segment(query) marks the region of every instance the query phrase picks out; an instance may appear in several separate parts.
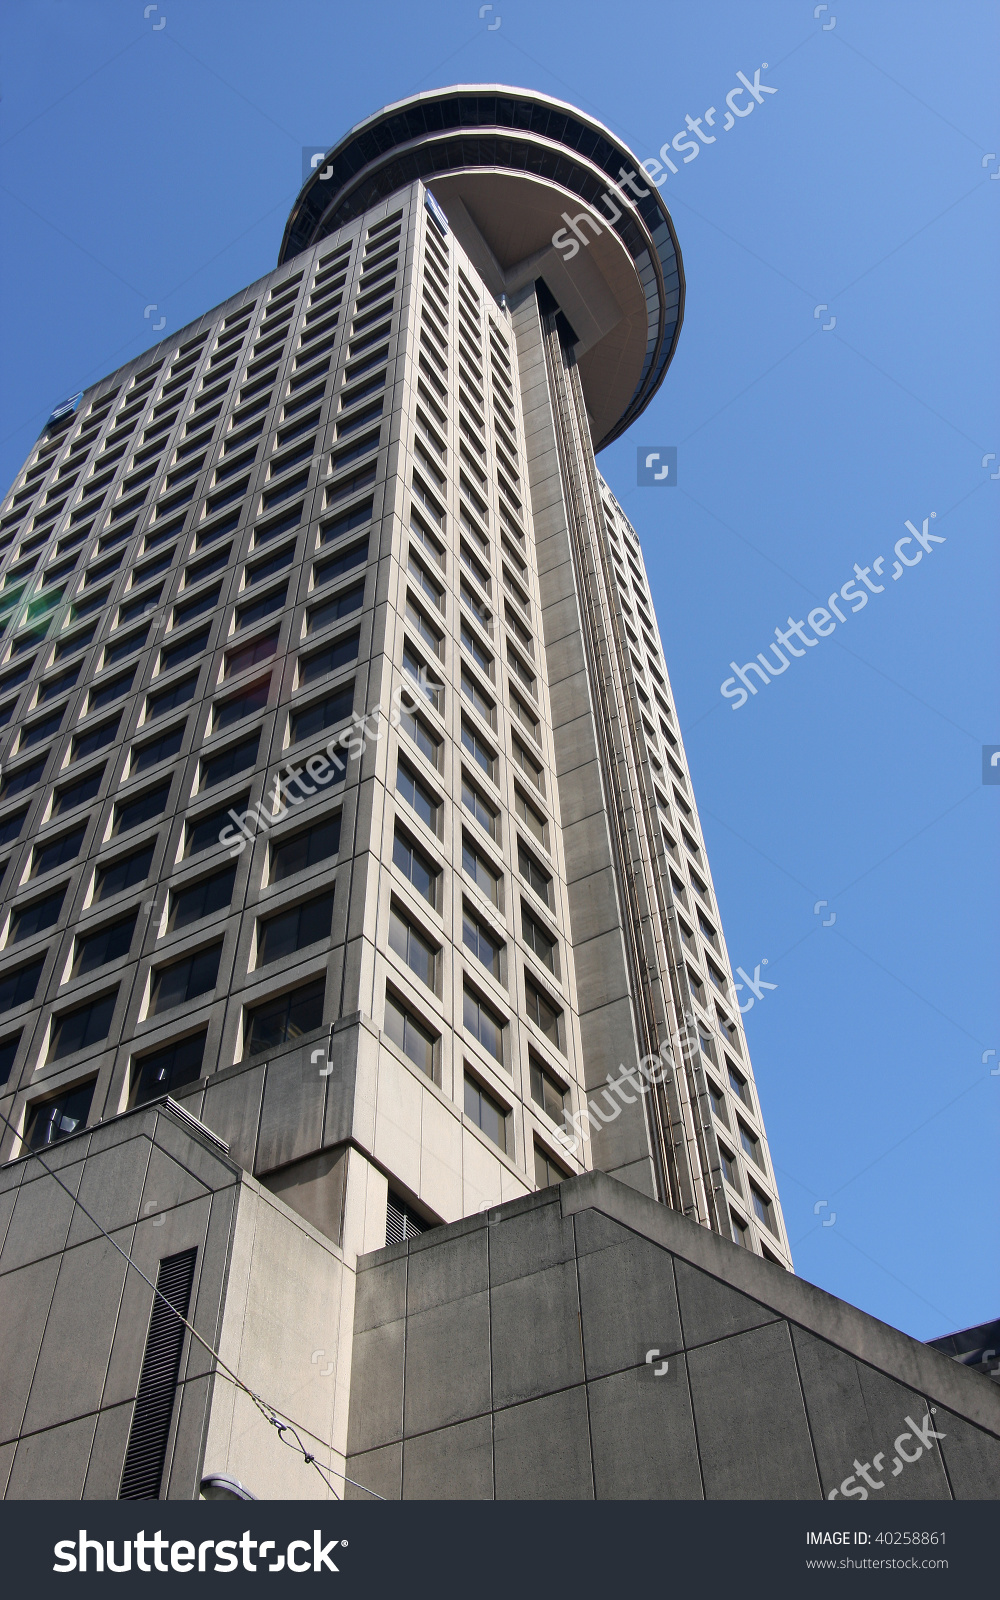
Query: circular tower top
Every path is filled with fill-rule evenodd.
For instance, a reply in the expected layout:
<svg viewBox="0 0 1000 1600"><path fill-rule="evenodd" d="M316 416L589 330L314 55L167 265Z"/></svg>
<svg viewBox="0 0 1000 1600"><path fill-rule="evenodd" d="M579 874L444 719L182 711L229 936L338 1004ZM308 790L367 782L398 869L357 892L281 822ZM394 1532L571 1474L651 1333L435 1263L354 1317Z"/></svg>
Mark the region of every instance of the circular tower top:
<svg viewBox="0 0 1000 1600"><path fill-rule="evenodd" d="M536 91L495 85L465 85L425 92L387 107L355 126L331 149L301 190L289 217L279 256L280 265L419 178L431 189L471 258L509 294L536 278L543 278L577 337L576 353L596 450L613 441L642 413L661 383L674 350L683 312L683 267L671 218L661 195L628 148L603 125L572 106Z"/></svg>

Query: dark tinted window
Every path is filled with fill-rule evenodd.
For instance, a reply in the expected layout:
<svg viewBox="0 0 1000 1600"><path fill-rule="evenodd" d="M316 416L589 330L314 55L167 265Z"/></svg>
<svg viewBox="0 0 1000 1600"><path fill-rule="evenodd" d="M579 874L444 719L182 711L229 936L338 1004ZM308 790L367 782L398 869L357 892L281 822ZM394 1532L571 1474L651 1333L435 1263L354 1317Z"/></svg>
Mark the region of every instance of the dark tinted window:
<svg viewBox="0 0 1000 1600"><path fill-rule="evenodd" d="M173 931L229 906L231 902L236 873L235 865L222 872L215 874L171 895L168 929Z"/></svg>
<svg viewBox="0 0 1000 1600"><path fill-rule="evenodd" d="M271 846L271 876L273 881L279 881L337 854L340 848L341 826L341 816L339 813L288 839Z"/></svg>
<svg viewBox="0 0 1000 1600"><path fill-rule="evenodd" d="M71 976L77 977L128 954L130 948L138 914L134 911L130 916L77 940L75 957Z"/></svg>
<svg viewBox="0 0 1000 1600"><path fill-rule="evenodd" d="M68 1091L56 1099L45 1102L32 1110L26 1127L25 1145L28 1150L37 1150L52 1144L85 1126L92 1101L96 1079Z"/></svg>
<svg viewBox="0 0 1000 1600"><path fill-rule="evenodd" d="M151 866L155 848L155 840L138 851L112 862L97 872L94 896L95 901L106 899L129 888L146 881Z"/></svg>
<svg viewBox="0 0 1000 1600"><path fill-rule="evenodd" d="M131 1090L129 1100L130 1107L144 1103L170 1093L198 1079L201 1071L206 1036L203 1032L134 1061L131 1067Z"/></svg>
<svg viewBox="0 0 1000 1600"><path fill-rule="evenodd" d="M107 1038L117 997L117 990L110 994L62 1015L54 1021L49 1060L56 1060Z"/></svg>
<svg viewBox="0 0 1000 1600"><path fill-rule="evenodd" d="M279 959L311 944L329 937L331 930L334 895L331 891L261 922L258 934L258 965L264 965Z"/></svg>
<svg viewBox="0 0 1000 1600"><path fill-rule="evenodd" d="M268 1001L247 1011L246 1028L246 1053L250 1055L278 1047L320 1027L322 1022L325 985L325 976L287 994Z"/></svg>
<svg viewBox="0 0 1000 1600"><path fill-rule="evenodd" d="M151 987L150 1014L156 1014L214 990L217 980L222 947L221 942L164 968L154 969Z"/></svg>

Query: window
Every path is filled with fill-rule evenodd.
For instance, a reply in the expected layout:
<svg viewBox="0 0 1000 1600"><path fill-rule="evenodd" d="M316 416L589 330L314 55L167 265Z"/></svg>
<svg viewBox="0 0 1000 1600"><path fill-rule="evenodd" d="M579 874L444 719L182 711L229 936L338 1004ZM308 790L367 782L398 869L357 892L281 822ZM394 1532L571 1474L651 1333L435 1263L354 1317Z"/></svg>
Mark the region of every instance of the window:
<svg viewBox="0 0 1000 1600"><path fill-rule="evenodd" d="M0 1041L0 1086L6 1085L9 1081L22 1035L20 1033L12 1037Z"/></svg>
<svg viewBox="0 0 1000 1600"><path fill-rule="evenodd" d="M390 906L388 937L389 946L430 989L436 989L438 951L395 906Z"/></svg>
<svg viewBox="0 0 1000 1600"><path fill-rule="evenodd" d="M226 658L225 677L231 677L237 675L274 655L278 649L279 633L275 630L228 654Z"/></svg>
<svg viewBox="0 0 1000 1600"><path fill-rule="evenodd" d="M534 675L508 643L507 654L508 664L521 682L532 696L537 698L536 680Z"/></svg>
<svg viewBox="0 0 1000 1600"><path fill-rule="evenodd" d="M127 955L130 949L138 913L134 911L131 915L77 940L71 976L78 977Z"/></svg>
<svg viewBox="0 0 1000 1600"><path fill-rule="evenodd" d="M442 547L416 515L411 513L410 526L410 531L432 558L443 569L445 565L445 555Z"/></svg>
<svg viewBox="0 0 1000 1600"><path fill-rule="evenodd" d="M330 858L339 852L341 835L341 815L338 811L334 816L321 820L309 828L271 844L270 877L273 882L280 881Z"/></svg>
<svg viewBox="0 0 1000 1600"><path fill-rule="evenodd" d="M461 740L464 747L491 780L496 783L496 774L497 762L495 753L484 742L464 716L461 722Z"/></svg>
<svg viewBox="0 0 1000 1600"><path fill-rule="evenodd" d="M246 717L263 709L267 703L270 686L270 676L246 688L242 694L216 704L213 711L213 733L218 733ZM195 680L190 680L193 688Z"/></svg>
<svg viewBox="0 0 1000 1600"><path fill-rule="evenodd" d="M529 1057L529 1073L531 1097L546 1113L556 1123L563 1121L567 1097L567 1090L541 1063L532 1053Z"/></svg>
<svg viewBox="0 0 1000 1600"><path fill-rule="evenodd" d="M544 792L543 769L536 759L528 752L515 736L512 740L513 754L518 764L525 775L540 792Z"/></svg>
<svg viewBox="0 0 1000 1600"><path fill-rule="evenodd" d="M74 830L40 846L36 845L34 850L30 877L39 876L77 858L87 829L87 823L83 823Z"/></svg>
<svg viewBox="0 0 1000 1600"><path fill-rule="evenodd" d="M152 971L149 1014L156 1015L174 1006L191 1001L199 996L215 990L223 945L222 941L170 965Z"/></svg>
<svg viewBox="0 0 1000 1600"><path fill-rule="evenodd" d="M397 828L394 835L393 854L393 863L411 885L433 908L437 909L441 874L439 869Z"/></svg>
<svg viewBox="0 0 1000 1600"><path fill-rule="evenodd" d="M236 629L240 630L250 626L282 609L285 605L287 590L287 584L268 593L252 603L237 609L236 616Z"/></svg>
<svg viewBox="0 0 1000 1600"><path fill-rule="evenodd" d="M293 563L295 555L295 544L291 543L268 559L246 569L245 577L246 585L250 586L267 578L285 569Z"/></svg>
<svg viewBox="0 0 1000 1600"><path fill-rule="evenodd" d="M408 644L404 644L402 655L402 665L404 670L417 686L420 691L438 712L443 711L444 699L444 685L432 675L427 667Z"/></svg>
<svg viewBox="0 0 1000 1600"><path fill-rule="evenodd" d="M699 926L703 935L706 939L714 948L718 949L718 941L716 931L713 926L699 908L698 915Z"/></svg>
<svg viewBox="0 0 1000 1600"><path fill-rule="evenodd" d="M540 742L540 725L538 720L519 695L510 690L508 696L510 707L517 719L525 729L535 740Z"/></svg>
<svg viewBox="0 0 1000 1600"><path fill-rule="evenodd" d="M741 1119L737 1119L739 1131L740 1141L745 1152L763 1172L764 1164L759 1140L746 1126Z"/></svg>
<svg viewBox="0 0 1000 1600"><path fill-rule="evenodd" d="M227 908L231 902L236 873L236 865L170 894L170 909L167 927L170 932L179 930L198 920Z"/></svg>
<svg viewBox="0 0 1000 1600"><path fill-rule="evenodd" d="M535 1179L537 1189L543 1189L558 1184L566 1179L571 1175L535 1140L534 1145Z"/></svg>
<svg viewBox="0 0 1000 1600"><path fill-rule="evenodd" d="M536 839L545 849L548 845L547 824L544 816L535 809L515 785L514 798L514 807L517 815Z"/></svg>
<svg viewBox="0 0 1000 1600"><path fill-rule="evenodd" d="M140 850L112 862L98 870L95 879L94 898L95 902L109 898L147 880L155 849L155 839Z"/></svg>
<svg viewBox="0 0 1000 1600"><path fill-rule="evenodd" d="M501 903L501 891L502 875L493 868L487 858L483 856L463 834L463 869L473 882L499 907Z"/></svg>
<svg viewBox="0 0 1000 1600"><path fill-rule="evenodd" d="M130 765L130 776L134 776L178 754L182 746L186 725L183 721L162 734L159 738L133 748ZM107 725L113 738L117 727L116 722Z"/></svg>
<svg viewBox="0 0 1000 1600"><path fill-rule="evenodd" d="M494 669L493 658L490 652L480 643L464 620L460 624L460 641L463 647L480 670L486 675L492 679L494 675Z"/></svg>
<svg viewBox="0 0 1000 1600"><path fill-rule="evenodd" d="M172 647L161 652L159 669L161 673L166 673L188 660L204 652L208 644L210 629L205 628L188 636Z"/></svg>
<svg viewBox="0 0 1000 1600"><path fill-rule="evenodd" d="M471 785L463 773L461 789L462 804L471 814L482 828L495 840L499 838L500 824L498 811L485 800L476 788Z"/></svg>
<svg viewBox="0 0 1000 1600"><path fill-rule="evenodd" d="M383 1031L412 1062L429 1077L434 1078L437 1061L439 1039L422 1024L405 1005L387 990L385 998L385 1009Z"/></svg>
<svg viewBox="0 0 1000 1600"><path fill-rule="evenodd" d="M199 787L202 791L226 781L255 765L259 749L260 731L258 730L249 737L201 763Z"/></svg>
<svg viewBox="0 0 1000 1600"><path fill-rule="evenodd" d="M203 1031L187 1039L171 1044L160 1050L133 1060L130 1071L131 1087L128 1104L130 1109L171 1093L199 1079L207 1033Z"/></svg>
<svg viewBox="0 0 1000 1600"><path fill-rule="evenodd" d="M497 725L496 708L492 700L481 691L475 681L467 671L463 668L461 672L461 691L464 696L483 719L495 730Z"/></svg>
<svg viewBox="0 0 1000 1600"><path fill-rule="evenodd" d="M160 693L149 697L146 706L146 720L150 721L190 701L194 696L198 680L196 674L182 680ZM94 709L97 702L92 695L90 709ZM125 686L130 687L131 677ZM125 679L118 682L125 683ZM124 688L119 692L125 692Z"/></svg>
<svg viewBox="0 0 1000 1600"><path fill-rule="evenodd" d="M411 549L408 555L407 571L412 578L422 591L439 610L444 610L444 590L426 571L421 562L417 561Z"/></svg>
<svg viewBox="0 0 1000 1600"><path fill-rule="evenodd" d="M334 895L332 890L278 913L258 924L257 967L264 966L329 937L331 933Z"/></svg>
<svg viewBox="0 0 1000 1600"><path fill-rule="evenodd" d="M752 1109L752 1103L748 1084L746 1080L733 1066L727 1059L727 1066L729 1083L734 1092L747 1107Z"/></svg>
<svg viewBox="0 0 1000 1600"><path fill-rule="evenodd" d="M306 707L290 714L290 742L295 744L341 721L351 713L354 701L355 685L352 681L321 700L312 703Z"/></svg>
<svg viewBox="0 0 1000 1600"><path fill-rule="evenodd" d="M247 1009L245 1027L246 1044L244 1053L251 1055L267 1050L272 1050L318 1029L322 1023L326 977L322 977L287 993Z"/></svg>
<svg viewBox="0 0 1000 1600"><path fill-rule="evenodd" d="M35 935L55 925L58 920L66 890L65 884L57 890L45 897L29 904L15 909L11 916L8 944L13 944Z"/></svg>
<svg viewBox="0 0 1000 1600"><path fill-rule="evenodd" d="M309 632L315 632L355 612L362 607L364 602L365 582L362 582L342 591L330 600L308 612L307 626Z"/></svg>
<svg viewBox="0 0 1000 1600"><path fill-rule="evenodd" d="M366 563L368 558L368 540L351 546L336 557L328 561L316 564L313 570L314 582L317 587L330 581Z"/></svg>
<svg viewBox="0 0 1000 1600"><path fill-rule="evenodd" d="M505 1153L509 1153L510 1133L508 1111L472 1077L466 1072L464 1083L464 1110L469 1119L495 1144Z"/></svg>
<svg viewBox="0 0 1000 1600"><path fill-rule="evenodd" d="M400 726L426 758L434 767L440 769L443 744L441 740L435 737L423 720L414 711L407 709L400 701Z"/></svg>
<svg viewBox="0 0 1000 1600"><path fill-rule="evenodd" d="M337 670L348 663L356 660L359 652L360 636L358 630L337 639L323 650L314 653L300 661L299 670L299 685L303 686Z"/></svg>
<svg viewBox="0 0 1000 1600"><path fill-rule="evenodd" d="M557 942L531 913L522 899L521 906L521 930L524 941L542 963L554 974L557 970Z"/></svg>
<svg viewBox="0 0 1000 1600"><path fill-rule="evenodd" d="M519 839L518 844L518 869L521 876L547 906L551 906L551 877L544 870Z"/></svg>
<svg viewBox="0 0 1000 1600"><path fill-rule="evenodd" d="M725 1127L729 1126L723 1095L709 1079L708 1084L708 1092L712 1112Z"/></svg>
<svg viewBox="0 0 1000 1600"><path fill-rule="evenodd" d="M0 845L11 843L19 837L25 819L27 815L27 807L19 812L5 818L0 824Z"/></svg>
<svg viewBox="0 0 1000 1600"><path fill-rule="evenodd" d="M748 1225L734 1213L730 1212L731 1229L733 1242L745 1248L750 1249Z"/></svg>
<svg viewBox="0 0 1000 1600"><path fill-rule="evenodd" d="M691 966L687 965L687 973L691 991L695 998L701 1006L705 1006L705 988L703 982Z"/></svg>
<svg viewBox="0 0 1000 1600"><path fill-rule="evenodd" d="M47 753L39 759L6 775L0 787L0 799L5 799L23 792L38 783L43 773L48 758Z"/></svg>
<svg viewBox="0 0 1000 1600"><path fill-rule="evenodd" d="M50 1047L48 1061L61 1059L77 1051L106 1039L109 1033L118 993L117 989L110 993L53 1019Z"/></svg>
<svg viewBox="0 0 1000 1600"><path fill-rule="evenodd" d="M0 1012L6 1012L33 1000L43 968L45 959L44 954L31 963L0 975Z"/></svg>
<svg viewBox="0 0 1000 1600"><path fill-rule="evenodd" d="M73 784L56 791L52 808L52 815L56 816L94 799L100 789L104 773L104 766L90 772Z"/></svg>
<svg viewBox="0 0 1000 1600"><path fill-rule="evenodd" d="M737 1193L741 1192L734 1157L720 1141L719 1147L720 1157L724 1177Z"/></svg>
<svg viewBox="0 0 1000 1600"><path fill-rule="evenodd" d="M35 1105L31 1110L25 1130L24 1147L27 1152L42 1149L70 1135L86 1124L92 1102L96 1078L87 1083L65 1091L58 1097Z"/></svg>
<svg viewBox="0 0 1000 1600"><path fill-rule="evenodd" d="M166 782L126 803L116 806L112 833L117 834L123 833L163 814L166 807L170 791L171 782L168 778Z"/></svg>
<svg viewBox="0 0 1000 1600"><path fill-rule="evenodd" d="M397 767L396 790L435 834L439 831L441 806L432 794L403 762L399 761Z"/></svg>
<svg viewBox="0 0 1000 1600"><path fill-rule="evenodd" d="M525 995L527 1016L556 1047L564 1054L563 1019L562 1010L525 974Z"/></svg>
<svg viewBox="0 0 1000 1600"><path fill-rule="evenodd" d="M412 597L408 594L405 607L405 620L420 637L427 646L439 659L443 659L444 651L444 637L440 630L433 626L424 614L423 610L414 604Z"/></svg>
<svg viewBox="0 0 1000 1600"><path fill-rule="evenodd" d="M463 1004L463 1024L467 1032L479 1042L482 1047L502 1065L504 1064L504 1042L505 1022L472 990L465 986Z"/></svg>
<svg viewBox="0 0 1000 1600"><path fill-rule="evenodd" d="M777 1238L777 1229L773 1206L767 1196L751 1181L750 1188L753 1207L755 1214L759 1220L769 1231L773 1235Z"/></svg>
<svg viewBox="0 0 1000 1600"><path fill-rule="evenodd" d="M502 981L501 955L505 948L504 941L497 935L470 910L468 906L463 906L463 942L476 958L483 965L498 979Z"/></svg>
<svg viewBox="0 0 1000 1600"><path fill-rule="evenodd" d="M18 747L19 750L26 749L48 738L59 730L62 720L65 708L64 707L32 724L23 727Z"/></svg>

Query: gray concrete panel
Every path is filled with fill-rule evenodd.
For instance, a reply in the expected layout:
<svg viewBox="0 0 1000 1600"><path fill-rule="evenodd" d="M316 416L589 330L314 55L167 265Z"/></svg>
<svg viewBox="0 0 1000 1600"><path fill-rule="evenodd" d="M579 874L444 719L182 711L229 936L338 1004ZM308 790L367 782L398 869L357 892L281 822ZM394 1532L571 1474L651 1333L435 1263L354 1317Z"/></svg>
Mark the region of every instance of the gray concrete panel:
<svg viewBox="0 0 1000 1600"><path fill-rule="evenodd" d="M677 1260L675 1269L684 1343L688 1349L776 1321L776 1312L683 1261Z"/></svg>
<svg viewBox="0 0 1000 1600"><path fill-rule="evenodd" d="M404 1407L404 1434L409 1435L425 1432L489 1412L491 1403L490 1343L490 1305L487 1291L408 1315L406 1328Z"/></svg>
<svg viewBox="0 0 1000 1600"><path fill-rule="evenodd" d="M489 1416L481 1416L405 1440L403 1451L403 1498L437 1500L491 1500L493 1496L493 1460L492 1421Z"/></svg>
<svg viewBox="0 0 1000 1600"><path fill-rule="evenodd" d="M584 1371L575 1262L568 1262L495 1286L491 1292L491 1312L493 1393L495 1406L500 1407L582 1382Z"/></svg>
<svg viewBox="0 0 1000 1600"><path fill-rule="evenodd" d="M657 1379L648 1366L612 1375L587 1384L596 1499L677 1500L704 1498L687 1376L685 1357L681 1354L670 1358L667 1373Z"/></svg>
<svg viewBox="0 0 1000 1600"><path fill-rule="evenodd" d="M17 1447L6 1491L7 1500L78 1500L82 1499L97 1418L92 1414L22 1438Z"/></svg>
<svg viewBox="0 0 1000 1600"><path fill-rule="evenodd" d="M592 1212L577 1218L579 1290L586 1372L588 1380L644 1363L647 1351L656 1347L665 1357L680 1349L682 1344L672 1260L668 1253ZM648 1378L648 1365L642 1375Z"/></svg>
<svg viewBox="0 0 1000 1600"><path fill-rule="evenodd" d="M405 1322L400 1320L354 1334L351 1383L351 1405L347 1448L351 1454L372 1449L402 1438L403 1420L404 1340Z"/></svg>
<svg viewBox="0 0 1000 1600"><path fill-rule="evenodd" d="M582 1385L497 1412L494 1421L495 1495L497 1500L519 1500L592 1499L594 1495L586 1396Z"/></svg>

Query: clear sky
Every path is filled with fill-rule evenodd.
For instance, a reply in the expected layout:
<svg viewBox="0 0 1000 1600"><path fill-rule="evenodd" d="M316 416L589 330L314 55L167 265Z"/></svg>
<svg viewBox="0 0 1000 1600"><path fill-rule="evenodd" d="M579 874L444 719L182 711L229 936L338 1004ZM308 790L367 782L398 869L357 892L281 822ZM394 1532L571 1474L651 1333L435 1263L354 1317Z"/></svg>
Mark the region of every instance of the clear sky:
<svg viewBox="0 0 1000 1600"><path fill-rule="evenodd" d="M714 137L664 185L683 251L689 296L676 358L653 405L598 462L642 539L733 963L773 983L745 1018L797 1271L922 1340L997 1316L999 1055L996 997L999 787L982 785L982 745L1000 743L997 679L997 246L1000 152L996 73L1000 12L991 4L853 3L720 3L495 1L368 6L298 0L166 0L144 17L142 0L24 0L6 10L0 83L3 381L0 482L10 482L54 404L120 365L183 325L272 268L308 146L328 145L376 108L422 89L458 82L524 84L568 100L600 118L645 159L714 105ZM742 706L719 693L732 659L742 666L882 556L865 608L837 599L846 619L799 657ZM676 488L636 487L638 445L678 447ZM768 63L759 80L776 90L724 131L725 95ZM930 548L893 580L895 543L936 512Z"/></svg>

